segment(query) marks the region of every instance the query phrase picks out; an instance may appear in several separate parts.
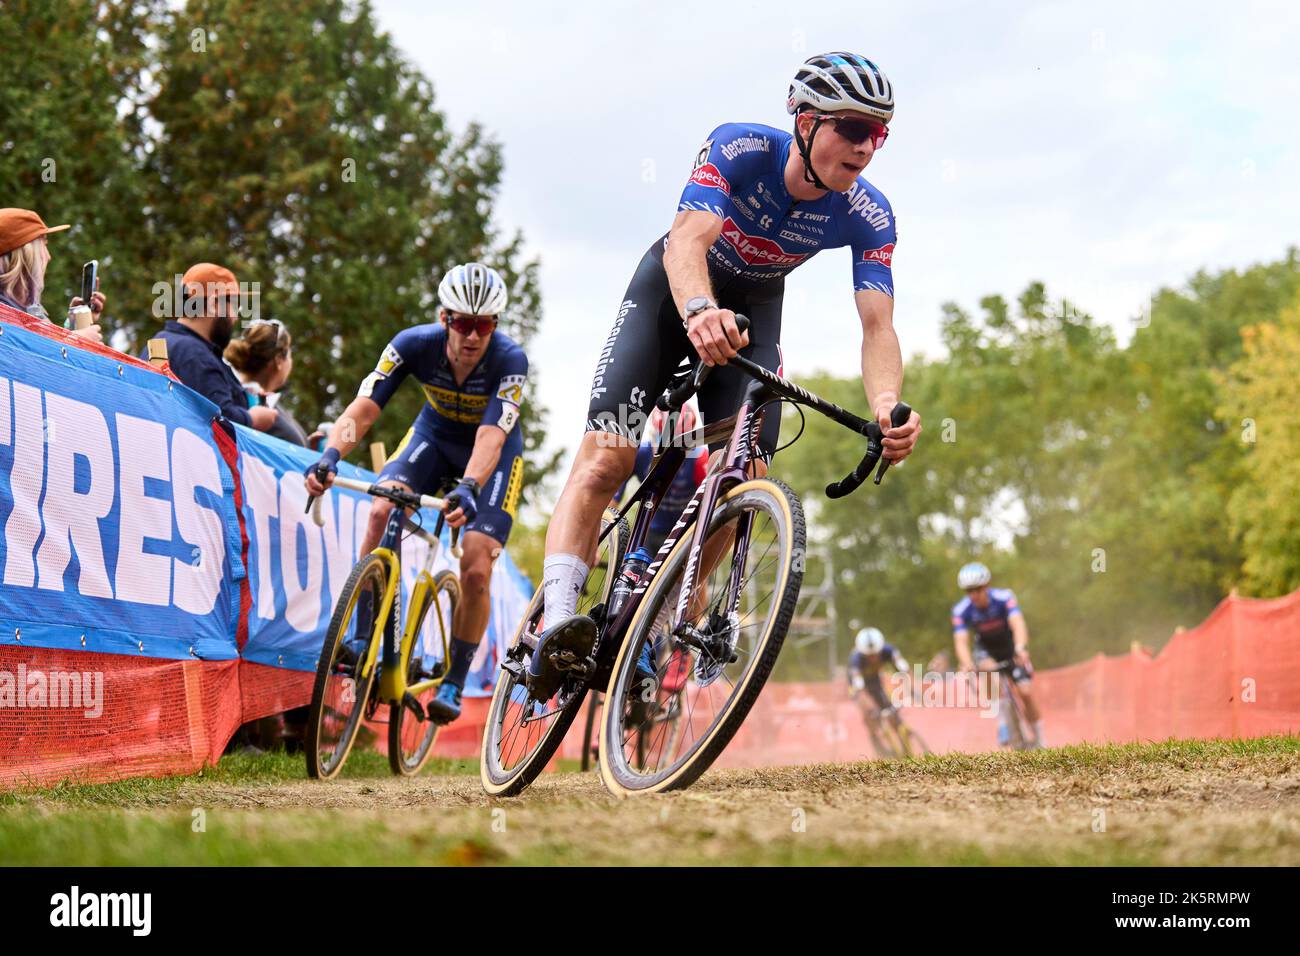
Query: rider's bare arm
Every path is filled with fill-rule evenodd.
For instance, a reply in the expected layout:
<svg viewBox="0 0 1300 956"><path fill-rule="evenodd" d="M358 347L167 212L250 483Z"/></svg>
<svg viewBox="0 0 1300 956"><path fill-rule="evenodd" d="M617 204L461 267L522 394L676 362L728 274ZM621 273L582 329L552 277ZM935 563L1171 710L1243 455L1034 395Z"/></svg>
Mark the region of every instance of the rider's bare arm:
<svg viewBox="0 0 1300 956"><path fill-rule="evenodd" d="M671 292L680 314L684 314L686 304L690 299L701 296L712 299L713 293L708 272L708 248L720 237L723 220L711 212L693 210L679 212L674 219L664 257L664 265ZM698 313L689 321L688 334L700 357L710 364L723 364L748 343L748 334L740 332L735 326L734 311L718 309Z"/></svg>
<svg viewBox="0 0 1300 956"><path fill-rule="evenodd" d="M381 407L370 398L358 397L352 401L339 418L331 432L327 447L338 448L341 457L345 457L359 444L381 414Z"/></svg>
<svg viewBox="0 0 1300 956"><path fill-rule="evenodd" d="M889 295L875 290L863 290L855 293L855 300L862 327L861 371L864 390L872 411L885 432L884 447L888 458L899 462L911 453L921 429L919 414L913 411L910 421L898 428L892 427L889 415L900 399L903 380L903 366L901 350L893 322L894 299Z"/></svg>
<svg viewBox="0 0 1300 956"><path fill-rule="evenodd" d="M501 452L507 436L503 429L495 425L481 425L476 432L475 444L463 476L474 479L482 488L493 474L499 461Z"/></svg>
<svg viewBox="0 0 1300 956"><path fill-rule="evenodd" d="M960 629L954 632L954 648L959 670L973 670L970 648L970 638L969 631L965 629Z"/></svg>
<svg viewBox="0 0 1300 956"><path fill-rule="evenodd" d="M1026 654L1029 641L1029 634L1023 613L1013 613L1008 619L1008 623L1012 631L1016 654Z"/></svg>
<svg viewBox="0 0 1300 956"><path fill-rule="evenodd" d="M361 441L381 414L381 407L370 398L359 397L353 400L336 422L335 426L332 430L326 447L337 449L341 458L346 457ZM305 478L305 484L310 495L320 495L333 479L329 477L326 485L322 485L313 473L308 473Z"/></svg>

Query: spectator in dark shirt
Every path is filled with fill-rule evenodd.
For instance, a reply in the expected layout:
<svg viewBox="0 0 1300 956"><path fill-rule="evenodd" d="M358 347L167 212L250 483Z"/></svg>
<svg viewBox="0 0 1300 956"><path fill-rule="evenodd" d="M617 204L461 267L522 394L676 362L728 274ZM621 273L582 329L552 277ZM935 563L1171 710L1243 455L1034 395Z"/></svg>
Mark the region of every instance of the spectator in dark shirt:
<svg viewBox="0 0 1300 956"><path fill-rule="evenodd" d="M243 386L233 370L223 361L222 354L231 339L240 305L240 289L234 274L224 267L211 263L199 263L187 270L182 279L184 304L181 317L167 320L157 337L166 341L168 361L172 371L182 382L219 406L221 413L227 420L266 431L273 427L278 416L275 410L264 405L250 408Z"/></svg>
<svg viewBox="0 0 1300 956"><path fill-rule="evenodd" d="M277 410L279 417L267 433L301 446L308 445L308 436L291 414L279 405L280 393L287 383L293 369L292 342L289 332L279 320L256 319L246 323L243 336L231 341L224 351L225 359L234 369L243 384L249 405L254 407L263 405Z"/></svg>

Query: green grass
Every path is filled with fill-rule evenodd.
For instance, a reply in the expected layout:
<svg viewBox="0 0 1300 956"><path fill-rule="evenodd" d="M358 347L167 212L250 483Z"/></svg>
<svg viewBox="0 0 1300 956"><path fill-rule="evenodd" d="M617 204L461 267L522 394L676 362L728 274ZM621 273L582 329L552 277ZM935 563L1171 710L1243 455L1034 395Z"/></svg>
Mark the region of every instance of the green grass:
<svg viewBox="0 0 1300 956"><path fill-rule="evenodd" d="M393 781L384 758L375 752L354 752L340 781L307 782L301 755L229 756L199 774L97 785L69 785L0 795L0 863L12 865L553 865L557 864L778 865L1032 865L1293 864L1300 861L1300 809L1293 798L1300 778L1300 736L1248 740L1174 741L1143 745L1081 745L1028 753L952 754L911 761L878 761L719 773L683 793L630 801L607 798L592 775L551 775L518 800L490 801L477 790L477 761L432 761L424 778ZM1277 801L1241 807L1230 789L1203 800L1198 781L1207 780L1206 795L1246 778ZM1089 832L1092 806L1108 806L1107 832ZM966 800L997 793L994 809L966 811ZM807 807L807 829L792 831L791 807Z"/></svg>
<svg viewBox="0 0 1300 956"><path fill-rule="evenodd" d="M101 784L84 784L69 781L51 788L30 788L0 793L0 808L52 803L70 806L133 807L146 805L175 794L182 787L267 785L307 779L304 755L276 751L257 755L233 754L223 756L217 764L192 774L150 778L136 778ZM338 780L386 779L392 776L386 756L372 750L355 750L349 756ZM478 774L478 761L469 759L442 759L430 758L420 776Z"/></svg>

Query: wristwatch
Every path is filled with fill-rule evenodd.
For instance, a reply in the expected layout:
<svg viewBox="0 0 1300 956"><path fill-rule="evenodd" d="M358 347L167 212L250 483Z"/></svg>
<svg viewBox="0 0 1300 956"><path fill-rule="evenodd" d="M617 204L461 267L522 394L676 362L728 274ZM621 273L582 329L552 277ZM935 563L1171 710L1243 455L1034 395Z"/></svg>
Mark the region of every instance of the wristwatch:
<svg viewBox="0 0 1300 956"><path fill-rule="evenodd" d="M684 327L689 327L689 319L695 315L708 310L718 308L717 303L705 296L696 296L689 299L685 304L685 310L683 322Z"/></svg>

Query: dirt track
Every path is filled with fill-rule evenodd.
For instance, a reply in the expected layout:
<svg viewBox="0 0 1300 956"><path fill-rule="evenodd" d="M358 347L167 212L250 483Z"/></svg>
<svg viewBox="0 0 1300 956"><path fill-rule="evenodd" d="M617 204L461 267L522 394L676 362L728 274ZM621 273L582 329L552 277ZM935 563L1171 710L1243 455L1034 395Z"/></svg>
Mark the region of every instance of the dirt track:
<svg viewBox="0 0 1300 956"><path fill-rule="evenodd" d="M326 828L340 837L389 829L396 843L393 862L653 863L1008 863L1300 864L1300 754L1292 747L1245 755L1214 747L1161 753L1128 748L933 758L923 763L867 763L779 769L712 772L686 792L623 802L606 795L595 774L548 774L519 799L489 802L474 775L235 786L198 782L134 805L132 812L204 807L214 820L232 823L242 839L291 840Z"/></svg>

